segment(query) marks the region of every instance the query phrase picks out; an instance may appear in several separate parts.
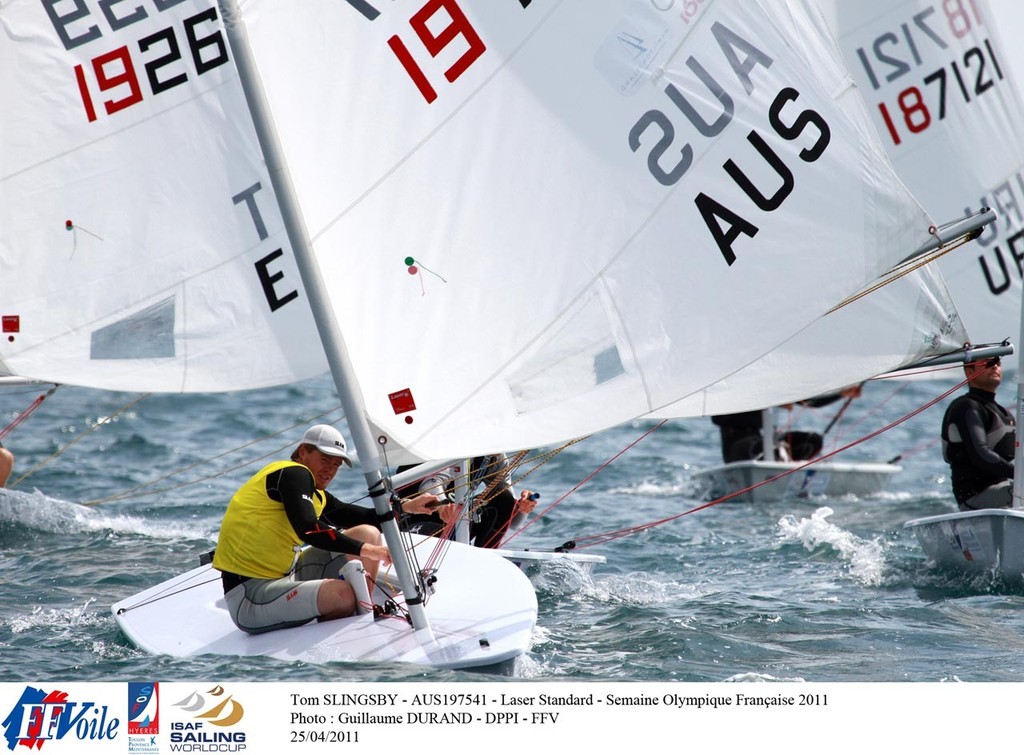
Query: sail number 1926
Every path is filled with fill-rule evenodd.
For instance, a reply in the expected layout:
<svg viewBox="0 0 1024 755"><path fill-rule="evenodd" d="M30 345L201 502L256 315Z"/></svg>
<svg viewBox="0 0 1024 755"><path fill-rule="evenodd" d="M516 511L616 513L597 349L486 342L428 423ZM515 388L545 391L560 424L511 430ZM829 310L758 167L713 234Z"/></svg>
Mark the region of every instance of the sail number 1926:
<svg viewBox="0 0 1024 755"><path fill-rule="evenodd" d="M219 25L216 9L212 7L182 20L180 29L169 26L138 39L134 46L121 45L93 57L87 63L74 65L73 72L86 117L90 123L98 119L101 107L108 117L144 100L143 83L148 83L149 92L155 96L187 82L191 75L200 76L228 62L229 56L227 44ZM76 0L74 10L58 13L55 0L43 0L43 4L64 46L69 50L103 38L104 34L81 0ZM130 15L116 16L111 2L100 4L112 32L148 18L148 14L141 5ZM156 0L158 11L166 10L181 0Z"/></svg>

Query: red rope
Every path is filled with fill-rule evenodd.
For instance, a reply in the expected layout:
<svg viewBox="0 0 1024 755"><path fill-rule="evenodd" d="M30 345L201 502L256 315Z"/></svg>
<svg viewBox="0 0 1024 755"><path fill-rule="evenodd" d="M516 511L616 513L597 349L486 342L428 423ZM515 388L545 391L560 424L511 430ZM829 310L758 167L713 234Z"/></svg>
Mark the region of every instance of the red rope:
<svg viewBox="0 0 1024 755"><path fill-rule="evenodd" d="M865 436L827 454L815 458L790 470L785 471L765 480L717 499L692 508L672 516L646 523L604 533L576 538L575 542L578 549L594 546L650 529L725 502L757 488L771 483L790 474L798 472L812 465L825 460L882 434L930 408L960 389L968 382L964 380L909 414ZM579 488L578 484L570 493ZM637 439L630 447L641 440Z"/></svg>
<svg viewBox="0 0 1024 755"><path fill-rule="evenodd" d="M40 395L6 427L0 431L0 441L7 437L12 431L29 417L43 402L43 401L55 391L57 386L54 386L45 393Z"/></svg>
<svg viewBox="0 0 1024 755"><path fill-rule="evenodd" d="M597 468L589 475L560 497L528 521L519 529L503 541L502 545L506 544L531 526L539 519L557 506L595 477L600 472L640 442L666 424L669 420L665 419L656 424Z"/></svg>

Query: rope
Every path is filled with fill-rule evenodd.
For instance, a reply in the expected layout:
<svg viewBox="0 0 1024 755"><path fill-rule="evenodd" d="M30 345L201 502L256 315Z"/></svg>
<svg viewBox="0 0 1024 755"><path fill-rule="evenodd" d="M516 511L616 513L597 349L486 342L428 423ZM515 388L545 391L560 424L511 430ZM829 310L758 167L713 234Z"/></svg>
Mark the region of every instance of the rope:
<svg viewBox="0 0 1024 755"><path fill-rule="evenodd" d="M81 433L69 442L49 456L41 461L18 478L10 487L14 487L24 481L41 468L65 452L70 447L108 422L98 422ZM147 397L152 394L147 393L139 396L115 411L110 417L116 417Z"/></svg>
<svg viewBox="0 0 1024 755"><path fill-rule="evenodd" d="M925 411L962 388L968 381L964 380L917 409L869 434L838 449L809 461L794 468L780 473L761 482L669 517L642 524L594 535L581 537L575 540L577 548L592 547L653 528L722 503L767 484L774 482L786 476L800 471L812 465L828 459L840 453L876 437Z"/></svg>
<svg viewBox="0 0 1024 755"><path fill-rule="evenodd" d="M215 455L147 481L116 494L104 498L85 501L81 505L92 506L142 495L153 495L169 492L210 480L272 456L276 456L293 443L285 444L257 457L207 475L169 487L143 490L162 481L242 450L251 446L282 434L338 410L340 405L332 408L310 418L301 420L288 427Z"/></svg>
<svg viewBox="0 0 1024 755"><path fill-rule="evenodd" d="M842 301L831 309L826 312L826 316L840 309L901 278L938 259L975 238L973 234L968 234L954 241L947 247L935 251L934 253L917 258L904 266L898 266L888 273L888 277Z"/></svg>
<svg viewBox="0 0 1024 755"><path fill-rule="evenodd" d="M44 400L53 394L59 386L55 385L44 393L40 395L23 411L16 416L13 421L0 431L0 441L7 437L14 429L22 423L41 406Z"/></svg>
<svg viewBox="0 0 1024 755"><path fill-rule="evenodd" d="M598 474L635 446L666 424L668 420L664 419L643 433L632 442L615 454L546 508L534 516L522 527L505 540L503 544L507 543L523 532L590 481Z"/></svg>

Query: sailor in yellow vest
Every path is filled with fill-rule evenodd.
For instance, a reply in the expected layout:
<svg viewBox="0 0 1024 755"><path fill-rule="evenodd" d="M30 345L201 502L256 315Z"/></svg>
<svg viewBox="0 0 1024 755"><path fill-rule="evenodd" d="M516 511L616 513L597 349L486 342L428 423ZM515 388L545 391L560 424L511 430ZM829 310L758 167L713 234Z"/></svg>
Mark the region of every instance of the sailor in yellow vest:
<svg viewBox="0 0 1024 755"><path fill-rule="evenodd" d="M390 556L377 524L374 510L342 502L326 490L342 463L352 466L343 435L330 425L315 425L305 433L290 460L271 463L255 474L232 496L221 526L212 566L221 571L225 598L233 621L243 631L254 634L307 623L314 619L327 620L350 616L357 610L357 600L351 584L336 577L349 557L360 559L372 583L380 563L390 564ZM429 513L439 497L425 493L402 503L405 513Z"/></svg>

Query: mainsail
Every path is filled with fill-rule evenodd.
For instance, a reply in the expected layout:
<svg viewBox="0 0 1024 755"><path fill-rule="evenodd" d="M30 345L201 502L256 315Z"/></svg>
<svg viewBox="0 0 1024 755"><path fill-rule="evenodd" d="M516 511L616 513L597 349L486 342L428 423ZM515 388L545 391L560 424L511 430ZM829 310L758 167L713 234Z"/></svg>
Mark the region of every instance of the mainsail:
<svg viewBox="0 0 1024 755"><path fill-rule="evenodd" d="M61 383L134 391L226 391L286 383L323 373L327 367L309 311L297 286L294 262L213 2L165 3L128 8L33 0L0 3L0 78L2 154L0 158L0 371Z"/></svg>
<svg viewBox="0 0 1024 755"><path fill-rule="evenodd" d="M451 458L552 443L604 429L691 396L765 355L924 243L933 222L894 174L820 15L808 0L723 0L668 6L631 0L600 3L430 0L414 3L249 0L240 13L308 232L372 422L388 440L424 458ZM283 383L321 372L325 364L214 2L199 0L128 8L14 0L0 6L0 92L4 158L0 164L0 312L4 325L0 367L26 377L125 390L213 391ZM787 399L792 375L784 365L765 373L764 404Z"/></svg>
<svg viewBox="0 0 1024 755"><path fill-rule="evenodd" d="M435 1L410 6L312 1L295 8L256 0L242 12L337 320L342 324L371 418L390 440L426 458L456 457L488 450L532 447L585 434L646 414L703 388L763 355L923 243L931 222L894 174L815 10L801 2L713 2L662 11L648 2L467 4ZM783 393L788 375L770 375Z"/></svg>
<svg viewBox="0 0 1024 755"><path fill-rule="evenodd" d="M837 0L820 1L898 174L933 217L955 217L980 204L992 207L998 216L971 248L944 256L938 263L970 334L991 341L1017 337L1021 292L1021 248L1024 243L1024 142L1019 133L1024 118L1024 100L1018 87L1024 71L1013 70L1013 59L1005 54L993 10L1020 14L1019 6L985 0L937 3L926 0L866 0L854 3ZM1015 366L1019 358L1013 355L1005 364Z"/></svg>

